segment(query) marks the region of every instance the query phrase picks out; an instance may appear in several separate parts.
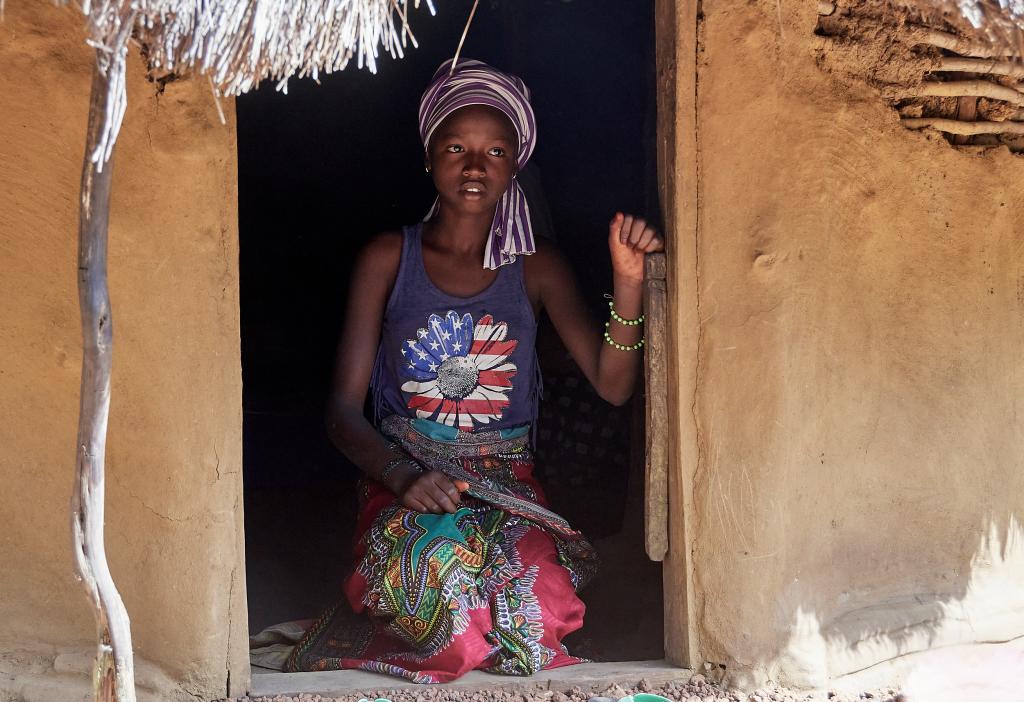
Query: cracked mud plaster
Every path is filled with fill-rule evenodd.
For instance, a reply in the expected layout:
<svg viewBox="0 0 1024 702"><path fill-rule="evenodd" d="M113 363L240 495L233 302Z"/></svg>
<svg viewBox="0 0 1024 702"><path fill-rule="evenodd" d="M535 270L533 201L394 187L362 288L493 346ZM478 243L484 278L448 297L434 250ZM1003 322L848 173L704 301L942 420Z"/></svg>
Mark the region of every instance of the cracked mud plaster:
<svg viewBox="0 0 1024 702"><path fill-rule="evenodd" d="M115 156L109 263L114 334L113 386L107 457L106 544L111 570L130 615L135 650L197 696L209 699L224 696L228 669L234 684L244 685L249 672L245 653L244 570L241 543L241 385L239 355L235 150L233 120L221 127L207 83L185 80L164 82L159 107L141 56L129 61L129 108ZM91 648L94 626L86 597L72 576L68 523L78 404L80 345L75 271L78 192L92 56L82 41L81 14L45 3L9 3L0 30L0 141L7 149L0 163L0 292L6 302L0 314L0 415L9 419L0 426L0 469L9 486L0 495L10 537L0 541L1 646L11 641Z"/></svg>
<svg viewBox="0 0 1024 702"><path fill-rule="evenodd" d="M703 660L724 661L736 682L759 684L768 678L801 686L872 666L924 647L1011 639L1024 633L1024 559L1017 556L1024 505L1024 433L1015 419L1024 388L1018 354L1024 343L1024 308L1017 295L1024 264L1024 214L1003 205L1024 200L1024 162L1003 149L967 156L938 138L906 130L873 89L841 81L821 69L815 3L758 1L704 3L698 74L699 237L697 242L700 318L699 380L693 410L700 429L700 465L694 470L692 530L697 629Z"/></svg>

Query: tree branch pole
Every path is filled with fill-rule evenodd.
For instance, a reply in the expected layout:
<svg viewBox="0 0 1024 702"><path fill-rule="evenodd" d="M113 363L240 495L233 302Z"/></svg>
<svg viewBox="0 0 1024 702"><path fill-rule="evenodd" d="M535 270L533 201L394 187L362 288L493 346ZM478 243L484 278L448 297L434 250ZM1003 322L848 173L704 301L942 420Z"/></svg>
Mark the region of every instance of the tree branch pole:
<svg viewBox="0 0 1024 702"><path fill-rule="evenodd" d="M931 128L951 134L964 135L995 134L1003 134L1024 135L1024 123L1012 121L992 122L985 121L977 122L965 122L952 119L926 117L924 118L905 118L900 121L905 128L914 129Z"/></svg>
<svg viewBox="0 0 1024 702"><path fill-rule="evenodd" d="M98 53L93 71L85 155L81 182L79 235L78 283L83 339L83 354L75 484L71 504L72 517L73 555L77 574L92 602L97 629L98 647L93 679L94 695L96 702L135 702L133 661L129 617L108 568L104 544L104 460L111 387L112 323L107 275L107 239L113 161L96 155L103 140L108 119L116 110L117 72L101 70L101 58Z"/></svg>
<svg viewBox="0 0 1024 702"><path fill-rule="evenodd" d="M967 72L981 74L1010 76L1019 79L1024 78L1024 65L1014 61L1003 61L991 59L978 59L946 56L939 59L938 67L934 70L945 72Z"/></svg>
<svg viewBox="0 0 1024 702"><path fill-rule="evenodd" d="M950 97L968 96L973 97L983 97L1005 101L1020 107L1024 107L1024 93L1009 87L983 80L967 80L965 81L933 82L926 82L914 87L886 89L881 92L885 96L900 99L911 97L925 97L929 96Z"/></svg>

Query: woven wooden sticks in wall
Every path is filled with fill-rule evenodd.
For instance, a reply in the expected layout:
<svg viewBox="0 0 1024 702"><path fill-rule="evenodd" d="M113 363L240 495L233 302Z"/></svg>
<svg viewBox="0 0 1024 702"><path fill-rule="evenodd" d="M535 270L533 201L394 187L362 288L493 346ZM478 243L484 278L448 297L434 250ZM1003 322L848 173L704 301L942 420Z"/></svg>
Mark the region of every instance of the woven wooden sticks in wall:
<svg viewBox="0 0 1024 702"><path fill-rule="evenodd" d="M920 23L934 26L942 24L948 25L958 33L971 38L982 45L987 46L997 55L1014 56L1019 57L1024 56L1024 3L1019 0L893 0L896 7L904 7L916 17Z"/></svg>
<svg viewBox="0 0 1024 702"><path fill-rule="evenodd" d="M880 0L822 0L817 3L819 19L816 33L822 38L818 63L829 72L871 84L900 115L903 126L912 129L932 128L944 134L953 145L979 147L1005 145L1016 151L1024 151L1024 65L1020 59L1023 18L1009 6L996 15L991 3L978 0L901 2L884 2Z"/></svg>

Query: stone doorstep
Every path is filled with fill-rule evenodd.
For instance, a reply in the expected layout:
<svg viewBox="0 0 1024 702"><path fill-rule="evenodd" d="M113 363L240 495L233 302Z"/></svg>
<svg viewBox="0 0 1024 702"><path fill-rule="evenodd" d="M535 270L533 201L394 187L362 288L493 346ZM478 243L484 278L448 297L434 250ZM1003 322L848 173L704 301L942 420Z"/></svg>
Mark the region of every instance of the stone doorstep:
<svg viewBox="0 0 1024 702"><path fill-rule="evenodd" d="M694 671L673 666L663 660L607 663L589 663L559 668L526 678L521 678L491 674L480 671L472 671L454 682L429 686L433 689L483 690L499 689L517 692L535 692L545 690L565 692L575 687L597 693L615 684L629 688L645 680L654 687L673 681L687 682ZM351 670L304 673L257 673L254 668L250 696L317 694L324 696L336 696L377 691L416 688L418 684L381 674Z"/></svg>

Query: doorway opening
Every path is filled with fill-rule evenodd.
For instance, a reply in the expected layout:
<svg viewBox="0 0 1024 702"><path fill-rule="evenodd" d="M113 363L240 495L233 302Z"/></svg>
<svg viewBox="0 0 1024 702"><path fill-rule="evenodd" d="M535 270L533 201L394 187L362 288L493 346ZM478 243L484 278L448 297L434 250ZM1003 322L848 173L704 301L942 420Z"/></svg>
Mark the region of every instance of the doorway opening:
<svg viewBox="0 0 1024 702"><path fill-rule="evenodd" d="M437 66L454 51L472 0L453 0L439 5L437 18L420 11L409 19L421 46L401 61L383 60L376 75L354 69L312 81L291 81L287 98L268 85L237 100L238 124L245 526L249 626L252 633L284 621L313 618L341 596L340 585L350 568L359 472L325 437L323 415L355 252L376 232L421 220L434 198L416 129L417 100ZM569 259L597 326L608 313L602 294L611 291L611 270L606 242L608 220L616 209L656 216L654 1L484 0L462 53L521 76L531 90L539 127L530 204L536 233L553 239ZM572 654L602 662L663 658L662 566L646 559L643 541L643 402L639 392L631 403L618 409L600 400L570 359L550 324L541 320L537 345L545 386L537 432L536 470L553 508L589 537L603 558L601 572L581 594L588 607L584 628L564 641Z"/></svg>

